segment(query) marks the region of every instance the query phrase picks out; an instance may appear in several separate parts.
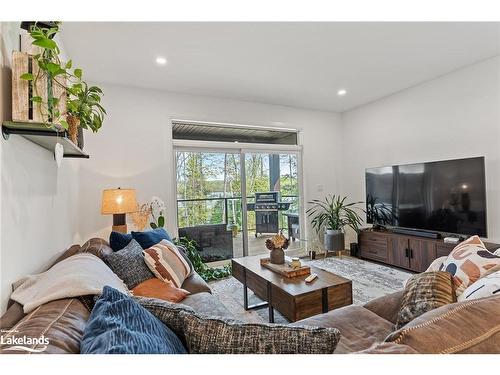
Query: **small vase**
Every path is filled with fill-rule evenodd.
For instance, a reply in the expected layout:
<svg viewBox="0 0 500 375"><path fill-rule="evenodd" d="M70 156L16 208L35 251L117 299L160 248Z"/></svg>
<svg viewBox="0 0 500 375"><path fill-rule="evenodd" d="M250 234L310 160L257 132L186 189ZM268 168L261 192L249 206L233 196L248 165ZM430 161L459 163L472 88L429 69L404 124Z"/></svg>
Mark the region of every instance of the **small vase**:
<svg viewBox="0 0 500 375"><path fill-rule="evenodd" d="M283 249L279 248L274 248L274 249L270 251L270 262L273 264L284 264L285 262L285 257Z"/></svg>
<svg viewBox="0 0 500 375"><path fill-rule="evenodd" d="M74 116L70 115L66 116L66 120L68 124L68 135L70 140L76 145L78 142L78 130L80 123L80 119Z"/></svg>

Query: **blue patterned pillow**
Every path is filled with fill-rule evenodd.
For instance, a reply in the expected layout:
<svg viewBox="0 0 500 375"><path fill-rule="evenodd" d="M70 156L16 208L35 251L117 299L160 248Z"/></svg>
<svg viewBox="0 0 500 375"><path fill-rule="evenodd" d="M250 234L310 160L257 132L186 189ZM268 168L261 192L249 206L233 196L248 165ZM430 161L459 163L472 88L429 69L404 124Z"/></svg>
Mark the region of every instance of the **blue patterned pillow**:
<svg viewBox="0 0 500 375"><path fill-rule="evenodd" d="M130 297L108 286L104 286L102 295L97 301L88 320L85 328L80 350L82 354L185 354L186 350L177 336L157 318Z"/></svg>
<svg viewBox="0 0 500 375"><path fill-rule="evenodd" d="M164 228L158 228L153 230L141 232L136 232L132 231L131 234L134 239L140 244L143 249L147 249L157 244L163 240L167 240L172 242L171 238Z"/></svg>
<svg viewBox="0 0 500 375"><path fill-rule="evenodd" d="M113 231L112 231L109 238L109 244L113 251L118 251L122 249L128 245L133 238L131 234L124 234L119 232Z"/></svg>

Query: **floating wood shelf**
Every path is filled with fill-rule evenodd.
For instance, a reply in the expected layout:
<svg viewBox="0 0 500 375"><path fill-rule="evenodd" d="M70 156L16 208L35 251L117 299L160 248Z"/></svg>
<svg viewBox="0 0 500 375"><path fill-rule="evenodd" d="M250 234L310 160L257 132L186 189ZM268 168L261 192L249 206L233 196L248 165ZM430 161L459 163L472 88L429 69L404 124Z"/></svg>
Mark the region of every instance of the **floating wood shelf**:
<svg viewBox="0 0 500 375"><path fill-rule="evenodd" d="M27 139L52 152L54 152L55 144L59 143L63 146L64 152L64 157L71 158L89 158L89 156L69 139L65 130L57 125L51 126L50 127L42 123L30 122L22 122L4 121L2 124L2 135L7 141L11 134L20 135Z"/></svg>

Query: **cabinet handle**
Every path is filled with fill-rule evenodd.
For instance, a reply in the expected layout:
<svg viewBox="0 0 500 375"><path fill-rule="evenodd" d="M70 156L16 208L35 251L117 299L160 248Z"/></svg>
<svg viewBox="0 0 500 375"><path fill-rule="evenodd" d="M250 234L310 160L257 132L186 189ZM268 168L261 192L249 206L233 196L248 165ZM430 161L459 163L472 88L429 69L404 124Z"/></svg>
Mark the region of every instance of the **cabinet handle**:
<svg viewBox="0 0 500 375"><path fill-rule="evenodd" d="M410 249L410 258L413 259L413 249Z"/></svg>
<svg viewBox="0 0 500 375"><path fill-rule="evenodd" d="M407 257L408 259L409 255L409 249L407 248L405 248L405 257Z"/></svg>

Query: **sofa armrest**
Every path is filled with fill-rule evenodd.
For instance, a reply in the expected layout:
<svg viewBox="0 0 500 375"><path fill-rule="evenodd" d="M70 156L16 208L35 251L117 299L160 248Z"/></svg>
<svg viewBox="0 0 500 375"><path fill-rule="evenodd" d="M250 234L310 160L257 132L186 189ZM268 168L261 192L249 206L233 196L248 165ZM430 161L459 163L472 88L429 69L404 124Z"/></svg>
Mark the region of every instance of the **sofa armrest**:
<svg viewBox="0 0 500 375"><path fill-rule="evenodd" d="M22 319L26 316L23 310L23 306L17 302L10 300L8 301L12 302L3 316L0 317L0 329L8 330L13 327Z"/></svg>
<svg viewBox="0 0 500 375"><path fill-rule="evenodd" d="M194 272L193 274L186 279L182 285L182 288L188 291L192 294L198 294L196 293L206 292L211 294L212 292L209 286L208 285L201 277L198 273Z"/></svg>
<svg viewBox="0 0 500 375"><path fill-rule="evenodd" d="M369 310L373 312L379 316L389 321L394 324L396 324L398 314L400 307L403 291L399 291L394 293L383 296L372 300L365 304L364 307Z"/></svg>

